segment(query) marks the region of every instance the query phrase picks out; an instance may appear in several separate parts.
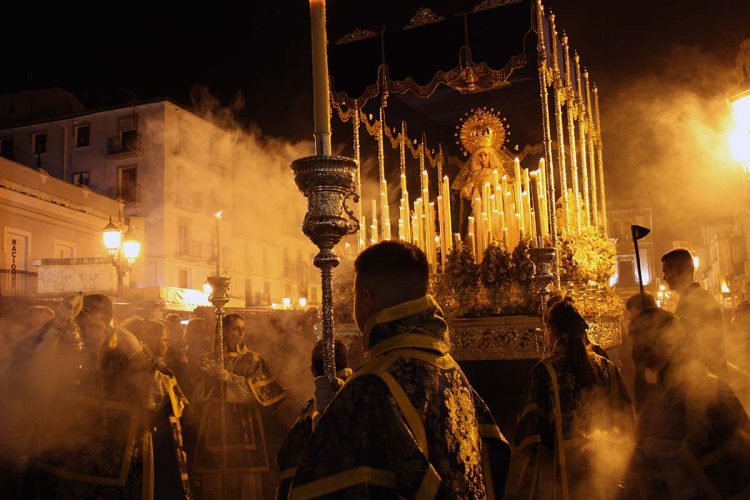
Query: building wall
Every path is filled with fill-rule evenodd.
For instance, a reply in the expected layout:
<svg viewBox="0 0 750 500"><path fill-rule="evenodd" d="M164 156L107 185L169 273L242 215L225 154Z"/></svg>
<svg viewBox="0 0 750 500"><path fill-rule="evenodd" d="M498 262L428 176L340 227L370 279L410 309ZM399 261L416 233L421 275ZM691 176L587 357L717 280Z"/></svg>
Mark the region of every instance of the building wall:
<svg viewBox="0 0 750 500"><path fill-rule="evenodd" d="M102 257L108 255L103 246L100 232L111 216L117 217L120 204L115 200L95 194L86 188L74 186L23 165L0 158L0 229L3 235L2 257L0 267L8 270L12 259L11 255L10 238L17 237L17 248L16 267L21 270L36 271L32 260L39 259L81 257Z"/></svg>
<svg viewBox="0 0 750 500"><path fill-rule="evenodd" d="M234 159L234 135L168 100L130 107L97 111L64 119L0 131L0 137L14 137L16 158L28 165L36 165L38 158L32 154L31 133L47 130L47 152L41 155L42 167L52 176L80 182L84 173L92 191L112 197L121 195L120 177L122 168L137 167L137 195L133 201L124 201L123 218L131 224L135 236L142 241L141 255L130 275L131 284L139 288L165 286L201 289L207 276L215 273L216 211L225 210L221 223L223 272L232 276L231 296L247 299L248 305L267 305L280 302L285 296L295 300L303 296L312 304L320 301L319 278L311 263L316 248L300 233L298 224L276 229L274 238L264 239L265 228L276 221L258 221L243 207L242 198L263 187L238 185L235 178L236 169L249 168ZM137 127L138 146L131 151L112 151L112 142L126 127ZM89 126L89 145L77 147L76 127ZM264 168L253 164L250 168Z"/></svg>

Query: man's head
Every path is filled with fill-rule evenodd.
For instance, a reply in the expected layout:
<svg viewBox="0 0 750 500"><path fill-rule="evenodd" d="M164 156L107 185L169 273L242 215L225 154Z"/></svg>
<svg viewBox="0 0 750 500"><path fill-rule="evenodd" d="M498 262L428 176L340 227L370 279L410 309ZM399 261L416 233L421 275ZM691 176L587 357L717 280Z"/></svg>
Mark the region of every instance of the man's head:
<svg viewBox="0 0 750 500"><path fill-rule="evenodd" d="M632 322L643 310L658 307L654 297L649 293L645 292L642 294L638 293L630 297L626 302L625 307L628 314L627 319Z"/></svg>
<svg viewBox="0 0 750 500"><path fill-rule="evenodd" d="M191 319L190 320L186 328L185 339L186 343L190 346L191 352L195 353L199 355L212 351L213 347L213 343L210 330L207 321L203 318L196 317Z"/></svg>
<svg viewBox="0 0 750 500"><path fill-rule="evenodd" d="M313 376L317 378L324 375L324 365L323 344L323 340L319 340L315 345L312 352L311 361L311 369ZM335 358L336 370L338 371L349 367L348 364L346 348L342 342L338 340L335 340Z"/></svg>
<svg viewBox="0 0 750 500"><path fill-rule="evenodd" d="M91 294L83 296L83 308L77 319L80 326L84 342L89 348L98 349L103 343L106 337L106 334L112 323L114 314L112 302L110 298L101 294Z"/></svg>
<svg viewBox="0 0 750 500"><path fill-rule="evenodd" d="M239 344L243 341L245 329L245 320L238 314L232 314L225 315L222 321L223 333L226 350L235 350Z"/></svg>
<svg viewBox="0 0 750 500"><path fill-rule="evenodd" d="M663 278L667 283L671 289L679 292L686 286L694 281L694 267L693 258L689 250L682 248L677 248L663 255L661 259L662 264Z"/></svg>
<svg viewBox="0 0 750 500"><path fill-rule="evenodd" d="M642 311L630 324L629 333L633 340L633 359L636 365L643 365L650 369L658 371L678 356L680 347L684 342L681 321L674 314L659 308L652 308Z"/></svg>
<svg viewBox="0 0 750 500"><path fill-rule="evenodd" d="M158 359L163 358L167 353L169 346L169 337L166 323L162 321L143 319L137 319L126 326L151 352L154 357Z"/></svg>
<svg viewBox="0 0 750 500"><path fill-rule="evenodd" d="M355 261L354 304L354 315L358 328L363 331L366 323L377 311L424 296L428 289L429 269L426 256L419 248L412 244L399 241L383 241L361 252Z"/></svg>

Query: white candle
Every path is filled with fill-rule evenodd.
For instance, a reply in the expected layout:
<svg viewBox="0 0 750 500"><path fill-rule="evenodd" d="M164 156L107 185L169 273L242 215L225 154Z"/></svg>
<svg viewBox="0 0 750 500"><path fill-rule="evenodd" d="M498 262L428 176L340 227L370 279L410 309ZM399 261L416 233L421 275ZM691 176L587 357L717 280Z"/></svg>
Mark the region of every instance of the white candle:
<svg viewBox="0 0 750 500"><path fill-rule="evenodd" d="M312 43L313 82L315 134L330 134L330 117L328 71L327 58L326 13L325 15L326 4L325 0L310 0Z"/></svg>
<svg viewBox="0 0 750 500"><path fill-rule="evenodd" d="M221 219L223 211L220 211L215 214L216 220L215 228L216 232L216 276L221 276L222 259L221 256Z"/></svg>

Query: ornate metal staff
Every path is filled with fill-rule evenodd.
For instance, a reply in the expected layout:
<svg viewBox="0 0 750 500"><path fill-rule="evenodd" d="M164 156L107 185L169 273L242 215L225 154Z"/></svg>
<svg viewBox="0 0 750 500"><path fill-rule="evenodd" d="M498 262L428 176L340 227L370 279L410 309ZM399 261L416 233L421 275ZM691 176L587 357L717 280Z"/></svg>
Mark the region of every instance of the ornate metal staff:
<svg viewBox="0 0 750 500"><path fill-rule="evenodd" d="M208 276L207 280L212 288L212 292L209 299L215 309L216 322L215 331L215 358L217 364L220 368L224 368L224 348L223 329L224 307L229 301L228 289L231 278L228 276L220 276L220 264L217 262L217 276ZM221 449L222 499L228 499L227 478L226 435L226 389L224 381L219 381L220 391L220 427ZM217 261L218 255L221 251L220 244L217 239Z"/></svg>
<svg viewBox="0 0 750 500"><path fill-rule="evenodd" d="M325 22L325 0L310 0L311 11L314 101L315 107L315 139L316 155L298 159L291 164L295 177L295 183L308 200L308 208L302 224L302 231L320 250L313 260L314 265L321 269L322 287L322 305L324 370L327 377L332 383L336 376L333 313L332 280L332 269L340 263L333 249L343 236L356 233L359 229L359 221L346 205L346 200L351 197L356 203L359 199L356 178L358 164L354 159L331 155L330 115Z"/></svg>

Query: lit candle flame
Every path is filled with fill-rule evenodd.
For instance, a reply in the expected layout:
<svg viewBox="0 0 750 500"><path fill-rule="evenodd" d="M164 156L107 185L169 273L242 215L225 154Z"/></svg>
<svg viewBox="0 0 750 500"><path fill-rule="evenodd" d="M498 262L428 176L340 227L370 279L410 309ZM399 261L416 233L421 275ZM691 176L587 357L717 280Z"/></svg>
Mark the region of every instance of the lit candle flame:
<svg viewBox="0 0 750 500"><path fill-rule="evenodd" d="M221 211L216 212L215 217L217 218L221 218L223 213L223 210L219 210Z"/></svg>

